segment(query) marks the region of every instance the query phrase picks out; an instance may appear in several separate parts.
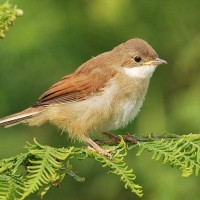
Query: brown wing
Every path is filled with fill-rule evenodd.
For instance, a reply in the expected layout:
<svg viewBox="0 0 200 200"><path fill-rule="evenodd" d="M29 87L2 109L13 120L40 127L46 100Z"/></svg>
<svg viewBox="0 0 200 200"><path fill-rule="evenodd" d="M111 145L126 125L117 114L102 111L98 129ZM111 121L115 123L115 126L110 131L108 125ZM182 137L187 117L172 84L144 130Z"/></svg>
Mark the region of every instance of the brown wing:
<svg viewBox="0 0 200 200"><path fill-rule="evenodd" d="M62 103L71 102L75 102L80 101L86 99L92 95L102 91L105 85L109 79L113 77L115 73L114 72L110 73L108 71L104 73L96 73L92 75L79 73L74 73L69 75L65 77L55 84L46 92L40 97L38 101L34 106L34 107L46 105Z"/></svg>

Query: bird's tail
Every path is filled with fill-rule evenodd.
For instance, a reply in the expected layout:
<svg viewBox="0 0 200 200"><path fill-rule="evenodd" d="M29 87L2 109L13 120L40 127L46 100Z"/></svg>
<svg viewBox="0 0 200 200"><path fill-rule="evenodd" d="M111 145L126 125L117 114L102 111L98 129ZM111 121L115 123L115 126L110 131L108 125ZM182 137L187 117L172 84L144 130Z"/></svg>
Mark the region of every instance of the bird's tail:
<svg viewBox="0 0 200 200"><path fill-rule="evenodd" d="M43 109L35 108L29 108L21 112L11 115L8 116L0 119L0 127L7 127L5 128L12 126L13 126L17 124L25 122L26 120L36 116L40 114L42 111L43 113Z"/></svg>

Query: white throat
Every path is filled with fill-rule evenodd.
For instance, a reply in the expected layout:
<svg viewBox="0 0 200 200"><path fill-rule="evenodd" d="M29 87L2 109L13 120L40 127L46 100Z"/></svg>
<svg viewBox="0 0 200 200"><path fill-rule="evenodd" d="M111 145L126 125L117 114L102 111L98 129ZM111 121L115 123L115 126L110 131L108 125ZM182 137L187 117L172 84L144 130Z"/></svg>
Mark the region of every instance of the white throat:
<svg viewBox="0 0 200 200"><path fill-rule="evenodd" d="M147 65L143 66L128 68L130 67L124 67L124 73L130 77L134 78L138 77L143 78L151 78L151 77L157 66L155 65Z"/></svg>

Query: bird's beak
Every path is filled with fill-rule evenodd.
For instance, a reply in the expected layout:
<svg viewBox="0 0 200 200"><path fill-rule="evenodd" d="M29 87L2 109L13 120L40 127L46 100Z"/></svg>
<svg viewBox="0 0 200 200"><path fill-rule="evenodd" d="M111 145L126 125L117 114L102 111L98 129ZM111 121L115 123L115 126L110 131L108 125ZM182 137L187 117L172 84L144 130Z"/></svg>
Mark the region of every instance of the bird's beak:
<svg viewBox="0 0 200 200"><path fill-rule="evenodd" d="M156 59L148 61L142 64L145 65L157 65L166 64L168 63L164 60L159 58L156 58Z"/></svg>

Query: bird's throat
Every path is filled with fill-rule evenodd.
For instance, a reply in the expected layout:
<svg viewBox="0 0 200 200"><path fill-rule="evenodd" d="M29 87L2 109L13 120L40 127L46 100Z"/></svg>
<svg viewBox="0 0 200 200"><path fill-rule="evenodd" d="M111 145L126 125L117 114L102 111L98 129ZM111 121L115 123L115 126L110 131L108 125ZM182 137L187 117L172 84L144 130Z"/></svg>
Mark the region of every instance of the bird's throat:
<svg viewBox="0 0 200 200"><path fill-rule="evenodd" d="M124 67L124 73L128 76L134 78L151 78L151 77L157 66L153 65L147 65L145 66L141 66L135 67L129 68L131 67Z"/></svg>

